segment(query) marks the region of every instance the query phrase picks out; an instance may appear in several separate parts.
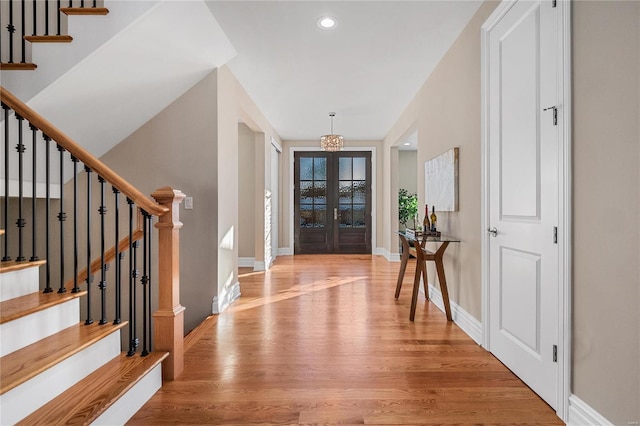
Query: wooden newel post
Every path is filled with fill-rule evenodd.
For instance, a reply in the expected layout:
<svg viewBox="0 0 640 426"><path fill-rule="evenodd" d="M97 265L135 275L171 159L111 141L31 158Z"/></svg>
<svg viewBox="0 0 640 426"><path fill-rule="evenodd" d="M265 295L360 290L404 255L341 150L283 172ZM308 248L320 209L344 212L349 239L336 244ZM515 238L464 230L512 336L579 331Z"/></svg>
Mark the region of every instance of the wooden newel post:
<svg viewBox="0 0 640 426"><path fill-rule="evenodd" d="M170 353L163 363L163 380L174 380L184 368L184 308L180 303L179 229L183 226L179 219L179 206L186 195L179 190L175 190L169 187L165 187L157 190L151 195L158 203L170 210L161 216L155 226L158 230L158 260L159 268L158 272L159 296L158 310L153 314L154 322L154 351L166 351Z"/></svg>

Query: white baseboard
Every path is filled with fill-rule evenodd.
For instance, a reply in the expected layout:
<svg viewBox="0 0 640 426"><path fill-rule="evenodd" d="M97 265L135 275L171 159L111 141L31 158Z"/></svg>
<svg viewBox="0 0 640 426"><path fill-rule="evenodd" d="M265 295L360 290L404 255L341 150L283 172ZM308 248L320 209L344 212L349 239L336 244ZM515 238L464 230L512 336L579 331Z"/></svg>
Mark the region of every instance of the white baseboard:
<svg viewBox="0 0 640 426"><path fill-rule="evenodd" d="M212 314L219 314L224 311L227 307L241 295L240 290L240 286L239 282L236 282L225 290L222 294L217 296L213 298L212 305Z"/></svg>
<svg viewBox="0 0 640 426"><path fill-rule="evenodd" d="M287 256L295 254L292 248L284 247L280 247L278 250L278 255Z"/></svg>
<svg viewBox="0 0 640 426"><path fill-rule="evenodd" d="M613 426L613 424L583 401L573 394L569 398L569 408L568 425L583 426Z"/></svg>
<svg viewBox="0 0 640 426"><path fill-rule="evenodd" d="M374 249L373 248L372 254L375 255L380 255L384 257L387 261L392 262L399 262L400 260L400 254L398 253L392 253L387 250L383 247L378 247Z"/></svg>
<svg viewBox="0 0 640 426"><path fill-rule="evenodd" d="M454 301L450 301L451 312L453 321L468 335L477 343L481 345L482 339L482 323L456 303ZM429 283L429 296L432 302L443 312L445 311L442 295L439 289ZM424 294L423 286L421 284L420 289L420 293Z"/></svg>
<svg viewBox="0 0 640 426"><path fill-rule="evenodd" d="M254 267L255 259L256 258L250 257L239 257L238 260L238 267Z"/></svg>
<svg viewBox="0 0 640 426"><path fill-rule="evenodd" d="M255 261L253 265L254 271L265 271L266 269L265 262L263 261Z"/></svg>

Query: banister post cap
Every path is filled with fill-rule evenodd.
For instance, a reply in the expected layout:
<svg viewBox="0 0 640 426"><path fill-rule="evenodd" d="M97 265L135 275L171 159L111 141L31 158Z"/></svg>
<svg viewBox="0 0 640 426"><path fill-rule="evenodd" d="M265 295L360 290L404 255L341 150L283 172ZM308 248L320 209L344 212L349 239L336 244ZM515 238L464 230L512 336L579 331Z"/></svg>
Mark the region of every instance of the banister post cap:
<svg viewBox="0 0 640 426"><path fill-rule="evenodd" d="M157 202L161 204L174 203L180 203L186 196L182 191L178 189L174 189L170 187L164 187L156 190L151 195Z"/></svg>

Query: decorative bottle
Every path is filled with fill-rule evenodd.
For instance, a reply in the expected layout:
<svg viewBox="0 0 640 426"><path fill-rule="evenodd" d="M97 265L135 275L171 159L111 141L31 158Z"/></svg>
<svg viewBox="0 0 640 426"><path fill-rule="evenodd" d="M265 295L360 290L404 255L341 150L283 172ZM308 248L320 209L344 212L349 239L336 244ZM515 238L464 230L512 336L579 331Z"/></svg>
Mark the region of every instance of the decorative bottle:
<svg viewBox="0 0 640 426"><path fill-rule="evenodd" d="M432 232L436 232L437 230L437 225L436 227L437 221L437 217L435 213L435 206L436 205L432 206L432 212L430 217L431 225L431 230Z"/></svg>
<svg viewBox="0 0 640 426"><path fill-rule="evenodd" d="M430 227L429 215L428 206L429 205L425 204L425 213L423 221L423 232L427 233L428 232L429 232L431 225Z"/></svg>

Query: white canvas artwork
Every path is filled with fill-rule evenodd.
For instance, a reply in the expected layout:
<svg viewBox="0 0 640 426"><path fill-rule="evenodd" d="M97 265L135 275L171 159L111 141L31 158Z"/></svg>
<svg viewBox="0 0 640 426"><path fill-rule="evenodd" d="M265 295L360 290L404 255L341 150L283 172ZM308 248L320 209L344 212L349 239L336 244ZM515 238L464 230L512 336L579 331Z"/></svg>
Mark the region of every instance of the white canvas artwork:
<svg viewBox="0 0 640 426"><path fill-rule="evenodd" d="M441 155L425 162L425 201L430 207L435 205L435 211L458 211L458 148L454 148Z"/></svg>

